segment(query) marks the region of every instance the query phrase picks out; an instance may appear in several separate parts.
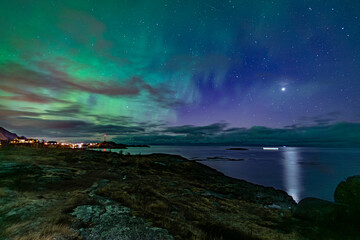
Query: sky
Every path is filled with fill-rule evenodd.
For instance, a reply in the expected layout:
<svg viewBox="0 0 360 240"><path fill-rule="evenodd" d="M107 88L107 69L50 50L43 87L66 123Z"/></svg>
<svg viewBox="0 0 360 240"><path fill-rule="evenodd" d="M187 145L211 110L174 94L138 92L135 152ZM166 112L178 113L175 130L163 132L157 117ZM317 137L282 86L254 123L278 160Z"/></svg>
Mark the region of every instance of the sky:
<svg viewBox="0 0 360 240"><path fill-rule="evenodd" d="M187 1L166 0L140 1L111 0L97 1L91 0L35 1L1 0L0 5L0 125L19 134L38 138L68 141L100 141L106 133L109 139L126 143L233 143L280 144L292 141L296 144L319 142L343 143L347 145L360 145L360 44L360 1L261 1L253 0L201 1L197 0Z"/></svg>

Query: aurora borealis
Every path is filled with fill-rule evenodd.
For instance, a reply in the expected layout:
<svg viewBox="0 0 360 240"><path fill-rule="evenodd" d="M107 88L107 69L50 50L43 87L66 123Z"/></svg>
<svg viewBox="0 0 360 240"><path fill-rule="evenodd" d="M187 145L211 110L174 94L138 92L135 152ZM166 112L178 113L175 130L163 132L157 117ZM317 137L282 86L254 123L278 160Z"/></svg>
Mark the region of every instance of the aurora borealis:
<svg viewBox="0 0 360 240"><path fill-rule="evenodd" d="M223 142L236 142L250 137L251 142L257 143L264 139L272 139L276 143L282 143L288 139L313 139L322 135L322 141L348 141L359 145L360 124L360 45L360 3L356 1L130 1L26 1L4 0L0 2L0 125L20 134L41 138L64 140L98 140L105 134L116 140L130 143Z"/></svg>

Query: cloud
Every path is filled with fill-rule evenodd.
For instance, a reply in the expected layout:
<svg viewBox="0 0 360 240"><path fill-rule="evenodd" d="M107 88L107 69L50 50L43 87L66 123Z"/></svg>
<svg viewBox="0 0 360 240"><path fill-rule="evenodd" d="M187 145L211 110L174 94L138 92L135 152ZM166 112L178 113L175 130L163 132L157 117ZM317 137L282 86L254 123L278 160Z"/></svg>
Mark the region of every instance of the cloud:
<svg viewBox="0 0 360 240"><path fill-rule="evenodd" d="M8 63L0 65L0 89L5 92L13 94L16 96L1 96L2 99L21 101L34 102L41 103L60 102L66 103L68 101L61 99L36 93L40 89L45 89L54 91L58 93L65 92L81 91L91 94L97 94L112 97L118 97L122 96L129 97L135 97L141 95L144 91L152 101L153 100L163 107L175 105L180 103L173 99L173 92L164 86L154 87L149 84L139 77L134 76L124 81L120 82L116 79L105 81L90 79L86 81L81 81L58 69L54 66L45 62L37 62L37 70L30 69L16 63Z"/></svg>
<svg viewBox="0 0 360 240"><path fill-rule="evenodd" d="M11 118L15 117L19 117L28 116L35 117L40 116L40 114L36 112L26 111L22 111L9 109L6 107L2 105L0 105L0 119L2 120Z"/></svg>
<svg viewBox="0 0 360 240"><path fill-rule="evenodd" d="M67 137L72 139L87 138L89 141L95 137L106 133L111 139L111 136L117 136L137 134L145 134L149 131L155 132L155 129L165 126L163 122L156 123L152 122L139 122L128 116L120 116L103 114L99 115L91 112L91 108L77 104L70 104L66 106L51 110L35 111L37 109L25 108L21 108L18 110L13 110L4 105L0 105L0 126L13 130L21 135L25 135L30 137L49 138Z"/></svg>
<svg viewBox="0 0 360 240"><path fill-rule="evenodd" d="M101 40L99 41L104 41L103 34L106 30L106 26L100 21L91 15L87 13L80 11L72 9L66 9L61 15L59 25L60 29L71 35L74 39L81 43L86 44L90 43L93 37Z"/></svg>
<svg viewBox="0 0 360 240"><path fill-rule="evenodd" d="M6 107L0 105L0 125L21 135L32 137L58 138L58 137L75 139L84 138L91 140L95 137L104 134L109 135L109 139L112 137L114 141L133 144L173 144L177 145L200 144L229 145L240 145L244 146L248 145L265 146L311 146L334 147L360 147L360 123L340 122L328 125L323 125L319 124L311 126L304 126L293 128L271 128L260 126L256 126L249 128L228 128L228 124L223 122L202 126L187 125L179 126L168 126L164 123L136 122L132 118L119 116L93 116L93 121L75 120L59 120L45 119L45 117L57 117L63 114L71 117L84 116L90 117L93 115L77 105L69 105L68 107L56 110L49 110L42 113L33 113L29 111L18 111L6 109Z"/></svg>
<svg viewBox="0 0 360 240"><path fill-rule="evenodd" d="M32 111L20 110L13 110L3 105L0 105L0 120L2 120L3 124L7 125L17 119L21 118L22 120L30 117L31 118L36 117L40 119L42 118L71 119L86 119L90 120L95 123L120 125L129 126L140 125L148 127L154 127L150 122L143 123L139 123L135 121L132 117L127 116L100 114L102 115L93 114L88 107L77 104L69 104L66 106L62 107L52 110L48 110L40 111L36 110ZM156 124L157 127L160 124Z"/></svg>
<svg viewBox="0 0 360 240"><path fill-rule="evenodd" d="M224 129L226 125L222 124L214 124L200 127L194 126L184 126L167 128L164 132L168 132L168 134L161 134L135 135L130 137L117 137L115 140L127 143L142 144L160 144L164 145L169 144L181 145L196 144L231 145L240 145L245 146L249 145L264 146L311 146L334 147L360 147L360 123L353 123L341 122L325 126L316 126L302 127L294 129L281 129L269 128L261 126L256 126L248 129L242 128L236 128Z"/></svg>
<svg viewBox="0 0 360 240"><path fill-rule="evenodd" d="M8 93L15 94L15 96L0 96L0 99L2 99L14 101L19 101L37 103L47 103L56 102L65 103L69 103L68 101L48 96L38 94L27 90L21 89L15 87L3 86L0 83L1 90Z"/></svg>
<svg viewBox="0 0 360 240"><path fill-rule="evenodd" d="M160 108L161 107L167 108L180 106L185 104L184 102L174 97L175 96L175 92L164 85L160 85L156 88L155 88L148 84L144 82L143 88L147 90L150 96L150 99L159 104Z"/></svg>
<svg viewBox="0 0 360 240"><path fill-rule="evenodd" d="M70 102L59 99L43 96L38 95L33 93L25 93L20 95L14 96L0 96L0 99L15 101L29 102L38 103L45 103L43 104L54 102L68 103Z"/></svg>
<svg viewBox="0 0 360 240"><path fill-rule="evenodd" d="M49 87L56 87L53 85L46 84L48 79L52 78L57 88L69 90L77 90L85 92L98 94L102 95L113 96L131 96L138 95L142 89L144 82L140 78L134 77L131 78L121 84L114 80L106 82L102 81L98 81L91 79L84 81L80 81L75 79L69 75L65 72L58 69L52 65L44 62L39 62L38 64L41 70L45 71L47 74L44 75L42 79L44 84L45 84Z"/></svg>
<svg viewBox="0 0 360 240"><path fill-rule="evenodd" d="M299 118L299 122L296 123L291 125L285 126L285 128L297 128L301 127L318 126L326 126L334 123L339 121L339 117L341 117L341 112L339 111L333 111L327 113L314 116L310 117L306 116L303 116Z"/></svg>
<svg viewBox="0 0 360 240"><path fill-rule="evenodd" d="M87 111L84 110L81 105L77 104L72 104L55 110L44 110L46 111L41 114L42 115L59 116L74 117L81 115L83 116L88 114Z"/></svg>
<svg viewBox="0 0 360 240"><path fill-rule="evenodd" d="M100 134L117 135L139 134L145 131L145 129L141 127L137 126L125 126L109 124L97 124L90 122L79 120L53 120L36 118L24 117L18 117L20 118L15 118L10 122L3 123L0 119L0 123L7 129L16 130L20 135L24 135L30 137L45 137L49 138L54 137L84 138L82 137L92 138L96 135Z"/></svg>
<svg viewBox="0 0 360 240"><path fill-rule="evenodd" d="M58 24L59 28L65 32L67 36L69 36L76 42L81 45L84 45L94 51L100 56L107 58L107 60L117 64L119 66L129 63L129 60L113 55L112 49L114 44L113 42L106 39L104 35L107 29L106 25L101 21L91 14L81 11L73 9L67 9L60 14L60 15Z"/></svg>
<svg viewBox="0 0 360 240"><path fill-rule="evenodd" d="M220 133L224 131L228 124L226 123L215 123L210 125L204 126L200 126L186 125L182 126L170 127L166 128L163 132L168 133L179 134L183 134L188 136L191 135L197 136L206 135L214 135Z"/></svg>

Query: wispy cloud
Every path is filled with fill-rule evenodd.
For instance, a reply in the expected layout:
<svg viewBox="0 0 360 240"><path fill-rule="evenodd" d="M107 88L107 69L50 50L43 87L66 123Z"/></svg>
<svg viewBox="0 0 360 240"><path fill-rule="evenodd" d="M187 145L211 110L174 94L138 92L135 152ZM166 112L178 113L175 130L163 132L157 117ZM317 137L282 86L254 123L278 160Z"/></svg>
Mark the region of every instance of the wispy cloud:
<svg viewBox="0 0 360 240"><path fill-rule="evenodd" d="M16 63L9 63L0 65L0 77L2 80L0 83L0 89L5 92L12 94L12 96L1 96L1 98L10 100L42 103L57 102L69 102L66 100L38 93L40 89L52 90L59 94L77 91L86 92L90 94L95 94L104 95L110 97L134 97L139 96L144 92L148 95L149 99L161 105L178 104L175 100L171 102L171 98L172 91L164 86L155 87L149 84L139 77L135 76L123 81L115 79L102 81L91 79L85 81L77 79L69 75L67 72L63 71L48 63L38 61L36 70L30 69Z"/></svg>
<svg viewBox="0 0 360 240"><path fill-rule="evenodd" d="M162 131L165 133L177 134L181 134L189 136L196 136L213 135L218 134L223 132L228 125L227 123L215 123L210 125L204 126L200 126L188 125L172 127L168 127Z"/></svg>
<svg viewBox="0 0 360 240"><path fill-rule="evenodd" d="M58 27L66 33L66 35L79 44L83 46L90 48L96 52L98 56L107 58L110 61L117 64L119 66L129 63L129 60L113 55L111 50L114 44L113 42L105 38L105 34L107 30L107 28L105 24L94 16L86 12L73 9L66 9L60 14L58 23Z"/></svg>
<svg viewBox="0 0 360 240"><path fill-rule="evenodd" d="M53 120L36 118L24 117L20 117L18 118L14 118L11 122L6 124L5 127L12 130L16 130L20 135L32 136L37 137L58 138L56 137L81 138L86 137L90 139L99 134L117 135L140 134L146 130L139 126L126 126L107 124L95 124L95 123L78 120ZM0 123L2 122L0 119Z"/></svg>

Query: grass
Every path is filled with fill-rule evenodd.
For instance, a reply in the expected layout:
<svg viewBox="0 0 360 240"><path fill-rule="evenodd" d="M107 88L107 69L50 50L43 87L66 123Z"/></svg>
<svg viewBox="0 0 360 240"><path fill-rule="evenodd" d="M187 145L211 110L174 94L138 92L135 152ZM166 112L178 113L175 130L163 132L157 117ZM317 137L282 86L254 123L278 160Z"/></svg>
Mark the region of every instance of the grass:
<svg viewBox="0 0 360 240"><path fill-rule="evenodd" d="M68 226L64 225L45 225L47 226L42 226L35 231L33 229L29 229L24 236L16 236L11 239L18 240L43 240L64 239L75 239L79 236ZM5 230L7 234L10 235L14 232L19 232L20 228L22 232L23 231L22 229L26 228L26 223L18 223L20 224L15 224Z"/></svg>
<svg viewBox="0 0 360 240"><path fill-rule="evenodd" d="M3 198L8 196L7 189L6 187L0 187L0 198Z"/></svg>

